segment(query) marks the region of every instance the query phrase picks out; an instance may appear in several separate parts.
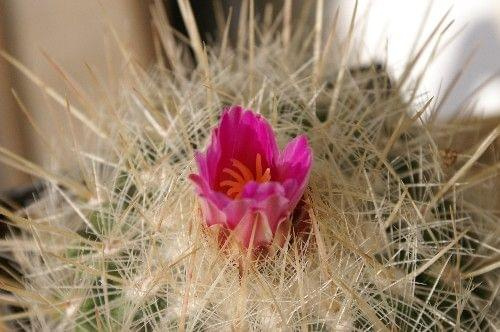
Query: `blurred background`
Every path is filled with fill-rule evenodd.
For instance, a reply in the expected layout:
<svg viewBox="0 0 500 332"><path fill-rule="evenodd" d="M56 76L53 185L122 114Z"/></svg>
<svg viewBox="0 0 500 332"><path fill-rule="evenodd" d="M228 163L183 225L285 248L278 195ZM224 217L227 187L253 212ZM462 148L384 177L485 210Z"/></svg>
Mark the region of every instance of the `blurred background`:
<svg viewBox="0 0 500 332"><path fill-rule="evenodd" d="M429 68L418 93L424 96L440 96L457 73L461 72L461 79L443 106L443 121L459 110L473 108L476 116L489 116L488 125L500 122L496 116L500 109L500 81L497 76L500 69L500 0L472 0L360 0L355 33L356 54L351 61L355 65L381 60L392 75L400 75L410 57L448 11L446 22L455 21L447 32L447 40L454 37L452 43L444 42L438 56ZM122 58L109 28L110 24L119 38L145 68L153 64L155 56L150 11L152 1L142 0L99 1L93 0L0 0L0 48L5 50L66 97L68 86L62 77L59 66L85 90L95 90L96 77L110 89L118 88L118 83L113 81L124 67ZM30 113L42 132L54 133L65 130L68 116L42 94L40 90L4 60L0 58L0 145L28 159L43 165L51 162L47 152L47 145L33 129L13 94L13 90ZM233 7L232 28L236 27L241 0L222 0L218 1L192 0L191 3L203 37L208 41L217 29L217 16L213 14L214 8L225 10L221 18L227 17L229 7ZM346 35L355 2L350 0L325 0L325 24L331 23L336 11L340 7L339 34ZM20 172L0 164L0 191L31 184L33 180ZM178 31L185 31L175 0L164 0L170 22ZM262 16L268 3L281 4L280 0L256 0L256 14ZM477 96L474 104L464 104L465 100L486 80L491 81ZM298 16L298 8L304 2L293 0L293 15Z"/></svg>

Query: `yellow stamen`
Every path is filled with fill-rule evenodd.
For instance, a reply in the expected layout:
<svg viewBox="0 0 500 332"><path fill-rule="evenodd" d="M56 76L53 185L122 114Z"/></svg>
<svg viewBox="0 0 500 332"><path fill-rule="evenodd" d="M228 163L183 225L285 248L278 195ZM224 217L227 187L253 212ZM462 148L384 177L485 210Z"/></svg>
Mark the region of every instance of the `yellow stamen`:
<svg viewBox="0 0 500 332"><path fill-rule="evenodd" d="M222 172L229 174L231 176L239 182L244 182L244 180L242 176L238 173L235 171L228 168L224 168Z"/></svg>
<svg viewBox="0 0 500 332"><path fill-rule="evenodd" d="M236 196L232 198L239 198L241 195L242 189L244 188L240 187L232 187L234 188L230 188L227 192L228 197L229 196L234 196L232 195Z"/></svg>
<svg viewBox="0 0 500 332"><path fill-rule="evenodd" d="M270 168L267 168L264 173L260 178L258 181L258 182L262 183L267 182L271 180Z"/></svg>
<svg viewBox="0 0 500 332"><path fill-rule="evenodd" d="M256 178L259 179L262 177L262 169L261 156L262 155L258 154L256 156Z"/></svg>
<svg viewBox="0 0 500 332"><path fill-rule="evenodd" d="M235 159L231 159L232 165L236 170L225 168L221 171L232 177L235 180L229 180L221 181L219 185L221 187L228 187L226 194L233 198L239 198L243 190L244 185L250 181L255 181L261 183L267 182L271 180L270 168L265 169L264 173L262 173L262 159L260 154L257 154L255 164L255 176L249 168L245 165L239 161Z"/></svg>
<svg viewBox="0 0 500 332"><path fill-rule="evenodd" d="M254 180L253 179L253 175L249 168L239 161L235 159L231 159L233 166L237 168L240 171L244 178L246 182Z"/></svg>
<svg viewBox="0 0 500 332"><path fill-rule="evenodd" d="M223 180L220 184L220 187L234 187L240 185L241 182L237 182L228 180L224 181Z"/></svg>

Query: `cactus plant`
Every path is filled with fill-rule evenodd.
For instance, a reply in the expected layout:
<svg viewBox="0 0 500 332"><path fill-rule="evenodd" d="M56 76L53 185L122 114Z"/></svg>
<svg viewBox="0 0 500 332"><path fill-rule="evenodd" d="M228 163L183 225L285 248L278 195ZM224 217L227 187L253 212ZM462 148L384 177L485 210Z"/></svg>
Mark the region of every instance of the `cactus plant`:
<svg viewBox="0 0 500 332"><path fill-rule="evenodd" d="M421 120L421 111L433 107L431 101L422 106L408 96L401 80L391 79L380 64L352 69L323 63L331 55L327 48L317 50L312 44L322 36L297 29L288 40L275 28L280 24L289 30L290 22L279 20L264 31L253 16L240 22L243 33L240 48L229 47L223 30L220 41L204 48L190 15L188 2L180 1L190 37L188 46L160 22L156 24L170 68L160 65L146 73L130 61L131 87L122 88L118 109L103 104L98 117L83 122L95 138L90 151L78 144L74 152L81 172L68 174L40 173L46 181L45 189L36 202L18 212L0 208L13 232L0 242L0 251L12 266L0 283L8 305L2 320L20 329L39 331L190 330L404 330L492 330L500 327L498 259L500 216L494 206L479 206L474 194L489 195L482 182L498 175L498 168L481 165L476 159L500 133L498 125L474 152L458 158L452 170L444 164L435 133L446 137L447 128ZM295 136L306 134L315 157L308 187L291 220L305 220L308 226L289 234L284 245L274 248L274 255L254 257L244 250L222 250L214 237L204 229L198 199L188 177L194 170L194 152L206 145L225 105L241 104L262 114L270 123L281 146ZM486 171L472 174L466 172L474 165ZM179 53L167 46L178 45ZM2 159L13 160L3 151Z"/></svg>

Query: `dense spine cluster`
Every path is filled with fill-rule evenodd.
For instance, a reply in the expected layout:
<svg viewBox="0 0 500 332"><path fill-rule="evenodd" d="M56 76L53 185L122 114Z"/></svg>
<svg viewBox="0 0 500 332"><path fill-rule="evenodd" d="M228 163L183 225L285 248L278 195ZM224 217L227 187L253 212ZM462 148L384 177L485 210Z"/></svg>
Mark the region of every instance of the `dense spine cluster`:
<svg viewBox="0 0 500 332"><path fill-rule="evenodd" d="M225 28L213 45L202 47L187 0L179 2L190 39L176 38L158 8L154 7L155 27L164 47L158 67L147 72L129 62L131 87L125 87L119 97L119 108L103 105L99 110L99 118L84 118L96 144L75 149L78 173L64 174L40 173L46 184L43 194L28 208L15 212L0 208L13 232L0 242L0 251L12 267L0 281L6 299L3 320L20 329L37 331L152 330L332 330L485 330L499 328L498 265L500 215L495 206L479 205L476 195L494 195L496 187L484 186L484 181L498 181L498 168L479 163L478 158L500 134L498 126L476 149L446 163L440 144L458 131L422 120L422 114L437 105L430 100L418 104L409 83L390 78L381 64L347 68L343 59L349 57L349 40L321 42L321 30L313 33L289 26L290 7L279 8L277 22L264 29L249 10L239 23L241 32L236 46L231 48ZM204 147L223 107L238 104L260 111L272 124L280 145L299 135L306 134L315 156L309 184L291 222L307 220L307 225L287 238L285 245L274 249L274 254L257 259L240 250L221 250L216 239L204 230L196 195L188 177L194 168L194 151ZM338 45L338 62L328 47ZM280 28L292 34L285 38Z"/></svg>

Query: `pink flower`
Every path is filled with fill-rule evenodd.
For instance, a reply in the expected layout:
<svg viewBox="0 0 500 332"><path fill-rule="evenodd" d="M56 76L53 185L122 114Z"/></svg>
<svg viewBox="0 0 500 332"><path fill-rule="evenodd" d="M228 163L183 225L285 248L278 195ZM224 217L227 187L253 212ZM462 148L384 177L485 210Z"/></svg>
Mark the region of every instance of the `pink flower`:
<svg viewBox="0 0 500 332"><path fill-rule="evenodd" d="M196 152L196 158L199 174L191 174L190 178L195 184L200 199L202 214L209 229L219 227L237 240L246 248L256 248L270 245L278 234L285 235L287 221L302 196L306 186L312 163L312 153L305 136L298 137L289 142L283 151L279 151L275 136L269 123L260 115L238 106L234 106L224 110L218 127L213 130L211 141L205 152Z"/></svg>

